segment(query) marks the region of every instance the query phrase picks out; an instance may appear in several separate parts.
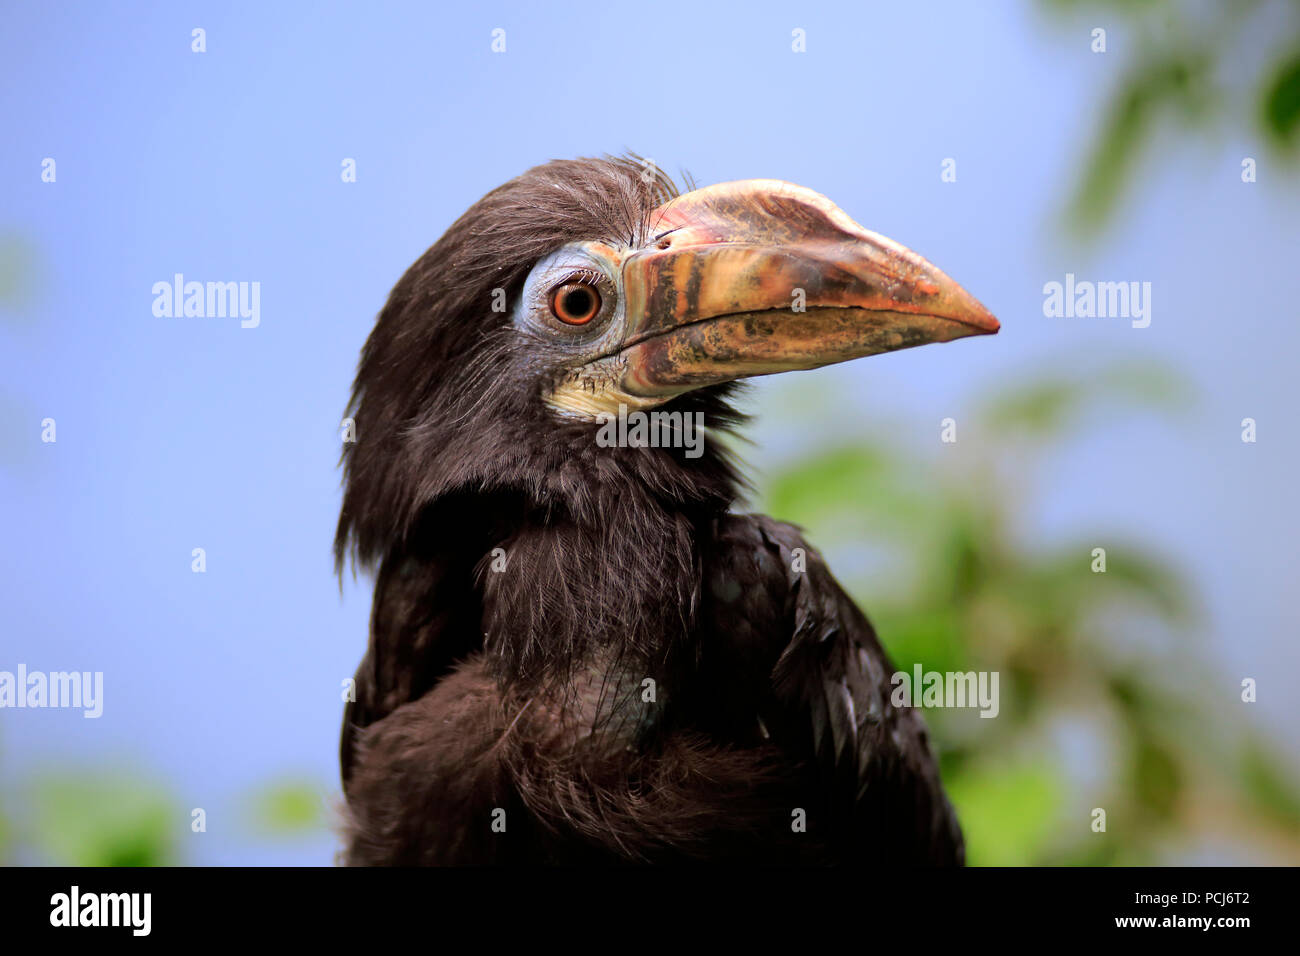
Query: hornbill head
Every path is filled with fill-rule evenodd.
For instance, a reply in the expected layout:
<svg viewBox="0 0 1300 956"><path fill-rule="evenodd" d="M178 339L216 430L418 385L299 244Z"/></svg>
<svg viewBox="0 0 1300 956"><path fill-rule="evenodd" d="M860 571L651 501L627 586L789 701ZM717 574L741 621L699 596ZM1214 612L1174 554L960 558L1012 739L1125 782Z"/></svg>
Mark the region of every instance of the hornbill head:
<svg viewBox="0 0 1300 956"><path fill-rule="evenodd" d="M455 491L518 490L537 502L586 500L591 483L631 470L664 495L696 500L734 482L728 463L716 452L688 465L665 449L596 449L591 429L600 414L657 408L705 411L712 427L736 421L725 399L736 379L820 366L882 352L998 331L998 322L979 302L923 257L860 226L825 197L809 189L772 179L731 182L681 193L651 165L632 157L548 162L486 195L411 267L394 288L362 355L351 404L357 442L345 445L346 491L335 550L340 560L351 545L363 564L371 564L408 533L427 504Z"/></svg>

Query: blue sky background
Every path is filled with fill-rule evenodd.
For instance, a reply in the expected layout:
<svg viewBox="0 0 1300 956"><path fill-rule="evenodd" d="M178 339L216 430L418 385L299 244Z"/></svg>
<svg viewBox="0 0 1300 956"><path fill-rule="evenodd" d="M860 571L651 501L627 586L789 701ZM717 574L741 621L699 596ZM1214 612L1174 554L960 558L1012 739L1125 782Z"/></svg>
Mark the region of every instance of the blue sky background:
<svg viewBox="0 0 1300 956"><path fill-rule="evenodd" d="M194 862L329 862L331 838L264 845L236 827L238 793L275 774L334 783L341 686L365 650L370 584L334 578L330 546L339 500L338 425L360 347L393 281L480 194L546 159L633 149L702 183L753 177L786 178L826 193L861 223L918 250L964 284L1004 322L998 339L888 355L806 375L852 398L853 417L833 427L925 427L925 439L982 387L1101 355L1171 364L1195 382L1199 399L1178 422L1137 415L1067 446L1044 479L1050 492L1026 521L1032 534L1122 531L1169 555L1195 578L1213 652L1228 679L1259 678L1258 718L1300 763L1296 584L1300 513L1295 504L1300 286L1300 191L1255 139L1159 137L1114 225L1092 249L1066 240L1059 219L1129 41L1119 18L1052 19L1029 3L611 4L589 6L373 4L360 8L279 4L11 5L0 41L5 149L0 154L0 234L28 244L30 292L0 322L1 669L104 670L104 717L55 710L0 713L0 781L55 762L99 766L128 759L167 778L183 805L208 808L209 830L184 848ZM1138 331L1122 320L1044 319L1041 286L1069 272L1088 278L1152 282L1152 326ZM155 318L151 286L179 271L189 279L261 282L261 327L241 330L237 319ZM757 462L778 462L788 429L759 424ZM781 384L766 380L753 391L758 415L784 399ZM1112 55L1088 51L1091 26L1107 25ZM1259 184L1240 182L1241 157L1260 158ZM1259 443L1241 443L1239 422L1258 419ZM57 444L40 443L42 418L57 419ZM940 182L942 158L958 159L958 182ZM194 26L207 29L207 53L189 51ZM807 54L790 52L792 28L807 30ZM57 159L57 183L40 182L42 158ZM343 158L357 159L358 183L340 182ZM206 548L207 573L190 572L192 548ZM490 52L494 27L507 30L507 53Z"/></svg>

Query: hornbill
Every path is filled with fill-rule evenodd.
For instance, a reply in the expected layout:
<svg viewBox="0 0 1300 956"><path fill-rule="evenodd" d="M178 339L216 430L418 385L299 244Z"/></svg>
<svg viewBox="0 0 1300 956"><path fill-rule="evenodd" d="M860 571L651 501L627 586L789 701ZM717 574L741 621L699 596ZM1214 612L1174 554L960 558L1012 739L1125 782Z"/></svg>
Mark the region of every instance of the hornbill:
<svg viewBox="0 0 1300 956"><path fill-rule="evenodd" d="M734 182L681 192L649 162L630 157L549 161L487 193L397 281L362 351L349 408L356 439L344 444L344 496L334 549L337 561L377 571L369 641L345 715L341 748L347 864L564 863L715 861L762 863L886 862L951 865L963 862L963 840L917 712L890 704L892 666L871 626L793 525L731 510L746 485L720 436L744 421L733 405L737 380L998 330L997 319L922 256L863 228L818 192L774 179ZM704 421L706 441L693 455L680 441L600 443L596 431L615 416L655 413L677 439L688 421Z"/></svg>

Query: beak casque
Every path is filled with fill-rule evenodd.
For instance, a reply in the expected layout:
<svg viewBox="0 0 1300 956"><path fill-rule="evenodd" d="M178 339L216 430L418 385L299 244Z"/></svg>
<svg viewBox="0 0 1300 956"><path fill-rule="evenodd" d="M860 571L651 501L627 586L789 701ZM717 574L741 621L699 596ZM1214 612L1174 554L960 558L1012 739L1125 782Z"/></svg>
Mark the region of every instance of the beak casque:
<svg viewBox="0 0 1300 956"><path fill-rule="evenodd" d="M999 323L978 301L927 260L887 238L864 229L825 197L806 188L775 180L750 180L716 185L684 194L661 207L651 218L657 243L625 261L623 283L630 328L619 355L624 361L620 389L642 406L656 404L691 389L745 377L812 368L873 354L998 331Z"/></svg>

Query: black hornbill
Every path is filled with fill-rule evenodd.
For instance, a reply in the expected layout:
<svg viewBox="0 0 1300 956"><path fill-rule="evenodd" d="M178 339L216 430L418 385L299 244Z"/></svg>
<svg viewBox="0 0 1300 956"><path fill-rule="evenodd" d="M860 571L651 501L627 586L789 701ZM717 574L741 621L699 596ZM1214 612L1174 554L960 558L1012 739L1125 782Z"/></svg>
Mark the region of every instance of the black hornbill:
<svg viewBox="0 0 1300 956"><path fill-rule="evenodd" d="M549 162L491 191L463 215L396 283L362 352L350 405L356 441L347 443L336 558L378 569L369 641L343 725L341 761L348 820L344 862L355 864L725 861L961 863L964 845L917 712L890 705L892 666L867 620L793 525L730 510L744 484L718 435L744 420L731 404L737 380L997 330L999 324L979 303L924 258L858 225L821 194L773 179L733 182L681 193L649 163L628 157ZM621 412L701 413L707 430L702 454L632 442L616 448L595 440L598 423Z"/></svg>

